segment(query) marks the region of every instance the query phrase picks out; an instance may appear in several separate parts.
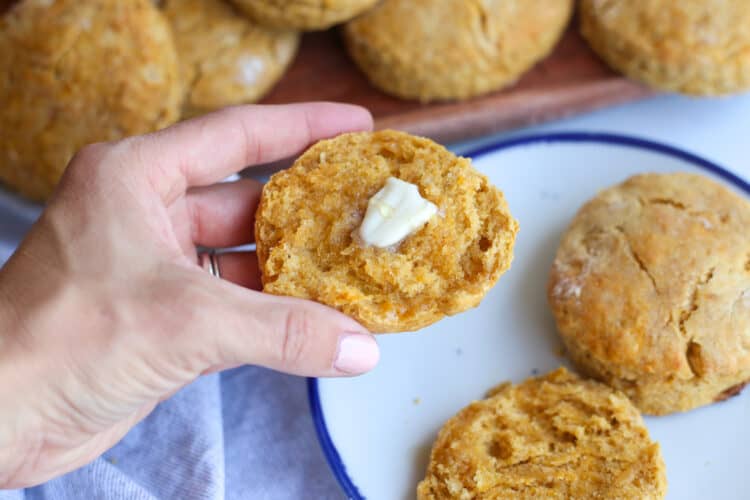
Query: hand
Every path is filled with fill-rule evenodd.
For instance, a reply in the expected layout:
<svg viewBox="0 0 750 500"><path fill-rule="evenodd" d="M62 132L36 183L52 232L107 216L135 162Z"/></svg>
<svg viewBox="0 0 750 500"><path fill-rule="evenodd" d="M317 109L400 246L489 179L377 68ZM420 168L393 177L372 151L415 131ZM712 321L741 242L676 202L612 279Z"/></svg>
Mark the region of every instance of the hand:
<svg viewBox="0 0 750 500"><path fill-rule="evenodd" d="M86 464L115 444L130 428L151 412L155 405L203 373L241 364L257 364L300 375L326 376L355 375L375 367L379 352L373 337L359 324L334 310L312 302L261 294L257 258L249 252L221 256L222 281L197 266L196 246L227 247L252 243L254 213L262 187L252 180L215 184L244 166L273 161L299 153L312 142L347 131L370 129L373 121L365 110L352 106L321 103L272 107L252 106L232 108L149 135L86 147L72 160L55 196L14 256L0 272L0 488L23 487L36 484Z"/></svg>

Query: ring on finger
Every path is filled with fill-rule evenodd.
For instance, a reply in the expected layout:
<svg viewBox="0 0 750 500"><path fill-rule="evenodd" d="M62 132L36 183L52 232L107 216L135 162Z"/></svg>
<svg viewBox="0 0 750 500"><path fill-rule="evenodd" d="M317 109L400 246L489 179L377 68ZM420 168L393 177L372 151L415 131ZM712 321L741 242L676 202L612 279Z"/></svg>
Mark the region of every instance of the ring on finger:
<svg viewBox="0 0 750 500"><path fill-rule="evenodd" d="M221 272L219 262L219 255L215 249L211 249L204 252L199 253L199 265L206 271L211 275L217 278L221 278Z"/></svg>

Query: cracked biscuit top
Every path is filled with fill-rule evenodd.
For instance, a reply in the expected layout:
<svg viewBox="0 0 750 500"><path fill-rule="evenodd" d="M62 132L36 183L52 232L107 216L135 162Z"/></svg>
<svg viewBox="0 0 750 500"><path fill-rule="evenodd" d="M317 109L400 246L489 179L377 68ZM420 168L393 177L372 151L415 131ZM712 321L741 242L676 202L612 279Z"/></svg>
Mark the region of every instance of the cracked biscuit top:
<svg viewBox="0 0 750 500"><path fill-rule="evenodd" d="M388 93L404 98L432 101L464 99L490 92L511 84L551 51L566 28L574 6L573 0L384 0L371 10L346 24L344 30L346 45L355 62L365 73L373 85Z"/></svg>
<svg viewBox="0 0 750 500"><path fill-rule="evenodd" d="M185 92L184 115L194 115L226 106L259 101L282 76L296 54L300 35L295 31L266 28L246 18L232 6L222 0L166 0L164 4L164 12L171 23L180 60L180 76Z"/></svg>
<svg viewBox="0 0 750 500"><path fill-rule="evenodd" d="M39 200L47 198L54 188L72 155L84 145L149 132L171 124L178 118L181 93L178 77L177 55L168 23L150 0L55 0L28 0L17 4L0 18L0 175L1 182L28 197Z"/></svg>
<svg viewBox="0 0 750 500"><path fill-rule="evenodd" d="M582 0L578 11L581 22L581 32L595 51L611 66L629 76L659 89L697 95L719 95L737 93L750 88L750 2L743 0Z"/></svg>
<svg viewBox="0 0 750 500"><path fill-rule="evenodd" d="M709 179L692 173L639 175L602 192L582 207L563 236L551 272L547 295L559 329L571 357L581 370L626 392L644 413L661 414L690 409L735 395L750 376L750 201Z"/></svg>

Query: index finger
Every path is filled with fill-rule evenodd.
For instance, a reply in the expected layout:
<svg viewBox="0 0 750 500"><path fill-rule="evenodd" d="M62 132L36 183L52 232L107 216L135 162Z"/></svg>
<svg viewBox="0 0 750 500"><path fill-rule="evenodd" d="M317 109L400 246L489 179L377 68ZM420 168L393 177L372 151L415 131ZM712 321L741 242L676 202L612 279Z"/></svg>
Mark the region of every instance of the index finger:
<svg viewBox="0 0 750 500"><path fill-rule="evenodd" d="M372 129L372 117L366 109L353 105L320 102L284 105L250 105L233 107L180 123L161 131L131 139L130 144L137 151L137 160L164 201L170 202L184 193L188 187L211 185L248 166L271 162L297 154L316 141L346 132Z"/></svg>

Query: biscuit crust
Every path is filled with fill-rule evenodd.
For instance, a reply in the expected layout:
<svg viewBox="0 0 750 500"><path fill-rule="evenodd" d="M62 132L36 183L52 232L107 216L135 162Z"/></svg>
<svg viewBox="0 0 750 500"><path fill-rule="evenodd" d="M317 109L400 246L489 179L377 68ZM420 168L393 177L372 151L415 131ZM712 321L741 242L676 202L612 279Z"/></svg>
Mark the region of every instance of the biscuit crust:
<svg viewBox="0 0 750 500"><path fill-rule="evenodd" d="M248 19L223 0L166 0L164 11L172 26L180 61L181 81L186 95L183 107L183 116L190 116L231 105L255 102L261 99L283 75L296 54L299 43L299 35L295 31L266 28Z"/></svg>
<svg viewBox="0 0 750 500"><path fill-rule="evenodd" d="M323 30L335 25L349 20L375 5L378 0L232 0L237 6L247 13L251 18L264 25L281 29L293 29L305 31Z"/></svg>
<svg viewBox="0 0 750 500"><path fill-rule="evenodd" d="M659 89L697 95L719 95L736 93L750 88L750 4L745 0L582 0L580 6L581 32L595 51L612 67L632 78Z"/></svg>
<svg viewBox="0 0 750 500"><path fill-rule="evenodd" d="M471 166L470 160L458 157L431 140L395 131L382 131L373 133L351 133L317 143L301 156L290 169L275 174L264 188L255 226L257 250L265 292L311 299L338 309L359 321L370 330L378 333L417 330L442 318L476 306L511 263L513 245L518 227L501 192ZM439 207L440 213L394 248L365 247L353 236L362 221L369 199L381 189L390 175L417 185L422 196Z"/></svg>
<svg viewBox="0 0 750 500"><path fill-rule="evenodd" d="M132 0L125 2L114 0L28 0L18 4L0 19L0 138L0 181L29 198L42 201L50 195L74 152L89 143L119 139L126 136L149 132L171 124L178 118L181 93L178 77L177 56L168 23L149 0Z"/></svg>
<svg viewBox="0 0 750 500"><path fill-rule="evenodd" d="M487 399L472 403L449 420L441 430L433 447L425 479L417 487L418 500L471 499L662 499L666 493L666 473L659 446L652 441L638 411L624 395L596 382L581 379L561 368L544 376L529 379L519 385L503 384L494 390Z"/></svg>
<svg viewBox="0 0 750 500"><path fill-rule="evenodd" d="M750 231L750 202L716 182L697 174L641 174L602 192L582 207L562 237L550 275L548 297L559 331L573 361L584 372L625 392L643 412L658 415L687 410L728 397L750 378Z"/></svg>
<svg viewBox="0 0 750 500"><path fill-rule="evenodd" d="M520 76L551 51L564 31L573 10L573 0L445 0L438 2L431 0L384 0L369 12L346 24L344 32L347 47L352 57L374 85L384 91L399 97L426 101L465 99L492 91L514 83Z"/></svg>

